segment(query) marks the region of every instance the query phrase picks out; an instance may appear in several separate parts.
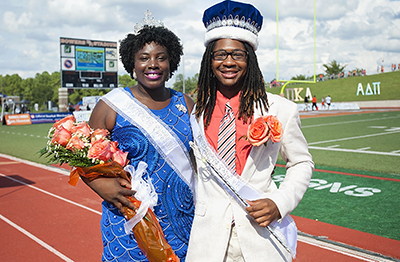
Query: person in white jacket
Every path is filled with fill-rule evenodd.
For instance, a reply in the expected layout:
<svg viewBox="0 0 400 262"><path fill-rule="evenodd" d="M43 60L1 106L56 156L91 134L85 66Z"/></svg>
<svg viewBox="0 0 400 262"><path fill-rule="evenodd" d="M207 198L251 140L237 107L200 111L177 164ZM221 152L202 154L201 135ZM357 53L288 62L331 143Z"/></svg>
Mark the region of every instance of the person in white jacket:
<svg viewBox="0 0 400 262"><path fill-rule="evenodd" d="M278 238L291 247L295 253L297 232L293 221L288 215L299 203L308 187L314 166L306 141L300 129L300 121L296 104L280 96L265 92L264 83L255 52L258 46L258 34L262 25L262 15L253 5L232 1L224 1L209 8L204 12L203 21L206 28L205 41L206 49L203 56L199 77L197 103L191 119L193 134L195 142L193 146L197 164L198 182L195 213L186 262L201 261L244 261L249 262L272 261L291 261L292 256ZM272 178L279 152L286 163L286 175L278 189ZM234 137L233 146L224 149L220 144L229 144L228 138L222 138L225 131L226 137ZM257 123L266 129L258 135ZM270 233L276 232L280 229L276 237ZM260 123L260 116L265 116Z"/></svg>

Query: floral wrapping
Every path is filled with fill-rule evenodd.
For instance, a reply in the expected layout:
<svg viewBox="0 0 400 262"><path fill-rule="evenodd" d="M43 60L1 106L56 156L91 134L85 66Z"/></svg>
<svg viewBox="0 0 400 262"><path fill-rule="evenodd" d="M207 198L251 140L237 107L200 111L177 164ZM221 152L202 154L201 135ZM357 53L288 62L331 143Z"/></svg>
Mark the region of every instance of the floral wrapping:
<svg viewBox="0 0 400 262"><path fill-rule="evenodd" d="M139 247L148 259L151 262L178 262L179 258L174 253L171 247L166 240L161 227L159 224L157 219L152 211L149 208L145 216L132 230ZM69 183L75 186L80 176L88 178L90 181L100 177L106 177L111 178L120 177L130 181L128 174L117 162L109 162L104 164L100 164L92 167L77 167L71 172ZM124 207L127 213L128 220L135 216L136 212L137 211ZM141 202L134 197L127 197L138 209L141 203Z"/></svg>

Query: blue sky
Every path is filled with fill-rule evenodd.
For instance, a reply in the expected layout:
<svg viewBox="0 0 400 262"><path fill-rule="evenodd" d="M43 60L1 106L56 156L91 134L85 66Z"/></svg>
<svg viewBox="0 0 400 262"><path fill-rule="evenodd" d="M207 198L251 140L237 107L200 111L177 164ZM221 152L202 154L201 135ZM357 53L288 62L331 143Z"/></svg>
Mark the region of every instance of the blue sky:
<svg viewBox="0 0 400 262"><path fill-rule="evenodd" d="M127 33L132 32L134 25L142 20L145 11L149 9L157 20L162 20L164 24L180 37L184 45L185 56L177 73L184 73L187 78L198 72L202 54L204 50L203 40L205 30L201 20L204 9L219 1L203 0L168 0L164 1L144 0L20 0L18 1L0 1L0 75L18 74L23 78L34 77L36 73L60 71L59 37L65 37L112 41L123 39ZM386 0L347 0L327 1L317 0L316 59L317 74L324 71L323 65L335 60L349 69L365 68L368 74L376 73L377 65L384 65L387 71L392 63L400 64L400 1ZM313 74L313 18L314 2L309 0L279 0L279 79L286 79L300 74L309 76ZM261 70L266 81L272 80L277 75L277 49L276 1L268 0L248 1L258 7L264 17L264 24L259 36L260 44L257 53ZM125 73L121 64L119 64L119 74Z"/></svg>

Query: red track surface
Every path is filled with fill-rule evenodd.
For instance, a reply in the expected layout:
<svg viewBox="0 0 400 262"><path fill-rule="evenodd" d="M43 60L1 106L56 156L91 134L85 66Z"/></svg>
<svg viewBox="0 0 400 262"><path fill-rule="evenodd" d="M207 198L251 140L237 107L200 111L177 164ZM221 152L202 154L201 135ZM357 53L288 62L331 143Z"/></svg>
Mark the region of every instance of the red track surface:
<svg viewBox="0 0 400 262"><path fill-rule="evenodd" d="M101 207L101 199L81 181L75 188L67 184L68 176L40 165L34 166L25 162L0 156L0 230L1 234L0 243L0 261L101 261L102 244L99 226ZM331 240L400 259L400 241L390 239L299 217L294 217L300 232L316 236L325 236ZM372 259L369 260L346 252L341 252L331 248L323 247L299 240L295 262L338 261L344 262L351 261L380 261Z"/></svg>

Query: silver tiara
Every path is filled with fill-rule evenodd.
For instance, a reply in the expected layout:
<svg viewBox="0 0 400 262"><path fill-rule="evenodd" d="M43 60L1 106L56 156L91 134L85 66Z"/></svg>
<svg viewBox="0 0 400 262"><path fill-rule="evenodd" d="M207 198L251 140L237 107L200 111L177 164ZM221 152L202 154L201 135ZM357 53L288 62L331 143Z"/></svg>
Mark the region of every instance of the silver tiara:
<svg viewBox="0 0 400 262"><path fill-rule="evenodd" d="M248 30L258 36L258 32L261 30L261 26L258 25L255 21L251 21L250 17L246 22L246 17L242 16L241 20L237 14L234 19L232 15L229 15L227 19L226 16L223 16L222 21L219 17L215 18L214 16L213 20L208 21L206 25L206 30L207 32L215 28L227 26L231 26L238 27Z"/></svg>
<svg viewBox="0 0 400 262"><path fill-rule="evenodd" d="M154 17L151 16L151 13L148 9L145 13L145 18L141 19L143 23L136 23L136 25L134 27L134 33L135 35L139 33L139 31L145 27L146 26L163 27L164 27L164 24L160 21L162 20L156 21Z"/></svg>

